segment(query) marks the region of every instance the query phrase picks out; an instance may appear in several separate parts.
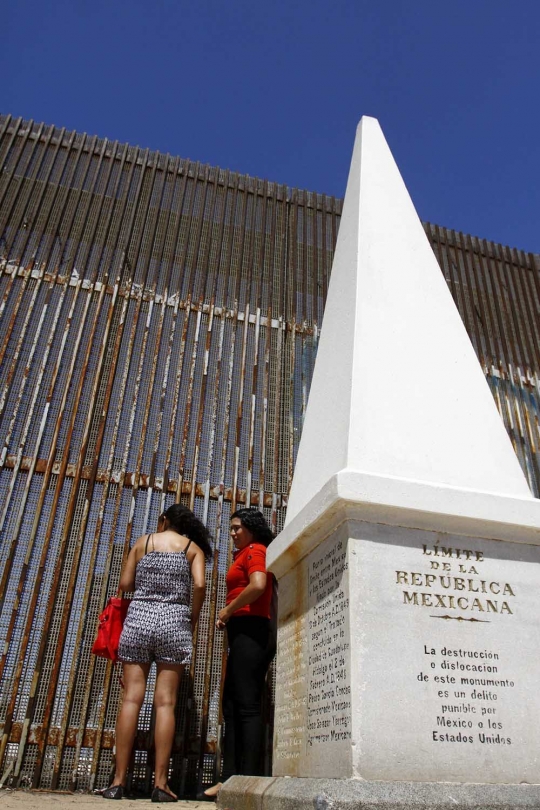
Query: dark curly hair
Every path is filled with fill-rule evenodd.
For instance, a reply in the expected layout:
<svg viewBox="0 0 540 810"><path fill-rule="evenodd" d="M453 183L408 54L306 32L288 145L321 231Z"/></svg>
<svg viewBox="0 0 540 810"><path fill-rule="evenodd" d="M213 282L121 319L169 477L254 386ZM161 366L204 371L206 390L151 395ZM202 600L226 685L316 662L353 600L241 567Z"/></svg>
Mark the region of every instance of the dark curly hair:
<svg viewBox="0 0 540 810"><path fill-rule="evenodd" d="M261 543L267 547L273 540L274 536L263 514L255 508L240 508L233 513L230 517L239 519L244 527L253 534L256 541Z"/></svg>
<svg viewBox="0 0 540 810"><path fill-rule="evenodd" d="M208 530L204 525L194 514L191 510L180 504L173 504L163 513L163 517L168 519L172 529L176 531L180 534L187 537L199 546L208 560L212 557L211 535Z"/></svg>

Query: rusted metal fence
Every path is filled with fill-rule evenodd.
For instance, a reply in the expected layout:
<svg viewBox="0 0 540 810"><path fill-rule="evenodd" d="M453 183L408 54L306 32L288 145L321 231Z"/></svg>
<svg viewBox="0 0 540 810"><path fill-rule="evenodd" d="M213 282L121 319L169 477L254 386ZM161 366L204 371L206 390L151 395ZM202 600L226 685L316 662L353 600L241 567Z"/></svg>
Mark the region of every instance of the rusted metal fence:
<svg viewBox="0 0 540 810"><path fill-rule="evenodd" d="M229 558L228 517L237 504L260 506L276 531L281 529L315 356L341 208L338 200L74 132L3 116L0 120L0 550L0 782L37 788L86 790L106 785L112 765L113 732L120 686L111 665L90 655L98 615L108 596L115 593L122 563L131 540L155 527L158 514L174 500L187 504L207 523L215 539L216 554L207 571L208 596L200 623L193 666L183 681L173 763L175 785L186 796L212 781L220 747L219 705L223 651L221 634L213 632L215 611L224 598L224 578ZM437 227L425 228L465 323L521 463L536 496L540 496L539 430L540 258ZM133 787L145 790L151 777L152 723L150 682L141 718L133 768Z"/></svg>

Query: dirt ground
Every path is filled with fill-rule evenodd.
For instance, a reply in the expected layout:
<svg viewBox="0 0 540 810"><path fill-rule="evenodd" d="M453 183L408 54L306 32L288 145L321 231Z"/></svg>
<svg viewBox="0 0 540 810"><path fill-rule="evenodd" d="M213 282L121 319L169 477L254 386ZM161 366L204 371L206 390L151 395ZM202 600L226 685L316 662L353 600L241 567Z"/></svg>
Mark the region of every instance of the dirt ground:
<svg viewBox="0 0 540 810"><path fill-rule="evenodd" d="M18 790L0 789L0 810L104 810L110 803L98 796L81 793L48 793ZM175 806L180 810L212 810L213 804L208 802L186 801L179 801ZM149 797L144 799L123 799L120 807L124 810L139 810L151 804ZM160 805L163 809L166 805Z"/></svg>

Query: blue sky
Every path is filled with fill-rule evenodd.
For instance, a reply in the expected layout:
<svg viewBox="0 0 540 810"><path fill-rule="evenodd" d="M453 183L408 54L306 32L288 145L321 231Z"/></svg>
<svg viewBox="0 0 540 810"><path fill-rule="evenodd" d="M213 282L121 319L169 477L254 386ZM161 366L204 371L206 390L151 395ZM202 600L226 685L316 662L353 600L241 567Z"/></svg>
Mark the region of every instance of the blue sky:
<svg viewBox="0 0 540 810"><path fill-rule="evenodd" d="M540 4L535 0L368 0L101 0L13 0L3 8L0 111L162 151L303 188L343 196L356 124L363 113L378 117L422 219L531 251L540 253L540 65L539 52Z"/></svg>

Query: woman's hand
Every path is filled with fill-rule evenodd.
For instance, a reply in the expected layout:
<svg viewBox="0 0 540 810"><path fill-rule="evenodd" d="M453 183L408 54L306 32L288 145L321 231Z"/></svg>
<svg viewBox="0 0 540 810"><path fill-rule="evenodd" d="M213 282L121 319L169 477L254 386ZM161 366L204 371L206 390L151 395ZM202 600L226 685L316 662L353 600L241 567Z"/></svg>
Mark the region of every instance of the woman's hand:
<svg viewBox="0 0 540 810"><path fill-rule="evenodd" d="M226 625L230 618L230 612L227 606L219 612L218 617L216 621L216 628L219 630L224 630Z"/></svg>
<svg viewBox="0 0 540 810"><path fill-rule="evenodd" d="M253 572L249 578L249 583L234 600L224 607L219 613L216 622L216 628L220 630L224 629L226 624L229 620L239 609L256 601L264 592L266 587L267 575L265 572Z"/></svg>

